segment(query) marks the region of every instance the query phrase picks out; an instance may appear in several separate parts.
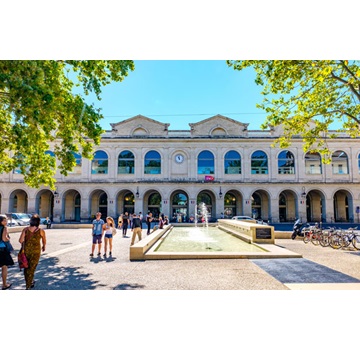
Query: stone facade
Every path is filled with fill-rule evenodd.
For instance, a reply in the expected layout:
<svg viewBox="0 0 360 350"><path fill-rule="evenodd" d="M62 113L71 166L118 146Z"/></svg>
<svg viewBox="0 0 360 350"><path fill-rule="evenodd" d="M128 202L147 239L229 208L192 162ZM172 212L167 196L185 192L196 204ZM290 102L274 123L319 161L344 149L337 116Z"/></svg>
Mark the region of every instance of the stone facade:
<svg viewBox="0 0 360 350"><path fill-rule="evenodd" d="M291 221L298 217L304 220L329 222L340 221L359 222L358 209L360 205L359 140L340 133L336 139L329 139L328 143L334 155L332 164L321 164L319 155L303 154L301 138L295 138L291 146L285 150L271 146L281 132L281 127L263 131L248 129L248 124L238 122L227 117L218 115L190 125L189 130L170 130L168 125L140 115L118 123L111 124L112 130L105 132L97 151L103 151L92 161L85 159L66 178L58 172L56 194L46 188L35 189L27 187L23 182L21 173L0 174L0 212L38 212L42 217L51 216L55 222L70 221L87 221L99 210L105 215L116 217L124 211L146 213L149 209L157 215L162 212L175 220L187 221L197 212L197 203L206 202L211 219L220 218L223 212L226 218L235 215L246 215L261 218L270 222Z"/></svg>

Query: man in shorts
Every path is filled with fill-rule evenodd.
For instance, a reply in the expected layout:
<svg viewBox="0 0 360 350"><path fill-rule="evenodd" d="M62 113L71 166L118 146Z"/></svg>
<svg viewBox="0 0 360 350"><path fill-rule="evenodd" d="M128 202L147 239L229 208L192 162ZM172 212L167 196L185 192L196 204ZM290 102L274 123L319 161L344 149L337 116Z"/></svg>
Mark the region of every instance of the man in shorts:
<svg viewBox="0 0 360 350"><path fill-rule="evenodd" d="M103 228L104 222L101 218L101 213L100 212L96 213L96 219L91 223L93 224L92 231L93 244L92 245L92 251L89 257L93 257L96 244L98 244L98 254L96 255L100 256L101 254L101 248L103 233L104 233Z"/></svg>
<svg viewBox="0 0 360 350"><path fill-rule="evenodd" d="M133 216L132 225L131 231L133 231L133 233L131 241L131 246L135 243L135 239L137 235L139 240L140 241L142 237L142 225L140 219L138 215L134 214Z"/></svg>

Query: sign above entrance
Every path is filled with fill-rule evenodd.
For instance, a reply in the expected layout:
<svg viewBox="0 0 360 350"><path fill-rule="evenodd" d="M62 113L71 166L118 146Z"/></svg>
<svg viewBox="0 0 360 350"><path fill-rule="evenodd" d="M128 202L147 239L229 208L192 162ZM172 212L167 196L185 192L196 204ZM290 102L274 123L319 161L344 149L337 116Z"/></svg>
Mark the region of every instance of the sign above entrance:
<svg viewBox="0 0 360 350"><path fill-rule="evenodd" d="M208 175L205 176L205 181L213 181L216 179L212 176Z"/></svg>

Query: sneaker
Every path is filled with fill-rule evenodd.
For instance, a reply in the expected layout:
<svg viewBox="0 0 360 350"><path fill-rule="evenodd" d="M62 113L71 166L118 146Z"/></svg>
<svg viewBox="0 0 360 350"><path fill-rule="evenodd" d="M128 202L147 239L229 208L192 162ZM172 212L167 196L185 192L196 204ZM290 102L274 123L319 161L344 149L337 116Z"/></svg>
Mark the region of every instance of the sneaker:
<svg viewBox="0 0 360 350"><path fill-rule="evenodd" d="M106 253L104 253L103 256L104 257L106 258Z"/></svg>
<svg viewBox="0 0 360 350"><path fill-rule="evenodd" d="M101 256L101 255L100 251L97 255L97 256Z"/></svg>
<svg viewBox="0 0 360 350"><path fill-rule="evenodd" d="M91 257L95 256L91 253L90 256Z"/></svg>
<svg viewBox="0 0 360 350"><path fill-rule="evenodd" d="M112 254L111 250L109 253L109 256L113 255Z"/></svg>

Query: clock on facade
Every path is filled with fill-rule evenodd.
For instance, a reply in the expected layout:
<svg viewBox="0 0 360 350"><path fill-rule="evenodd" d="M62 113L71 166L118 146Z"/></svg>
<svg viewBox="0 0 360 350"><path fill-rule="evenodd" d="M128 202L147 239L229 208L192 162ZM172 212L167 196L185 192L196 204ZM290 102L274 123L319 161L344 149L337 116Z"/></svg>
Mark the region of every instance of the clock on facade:
<svg viewBox="0 0 360 350"><path fill-rule="evenodd" d="M180 154L177 154L175 157L175 161L178 163L182 163L184 160L184 156Z"/></svg>

